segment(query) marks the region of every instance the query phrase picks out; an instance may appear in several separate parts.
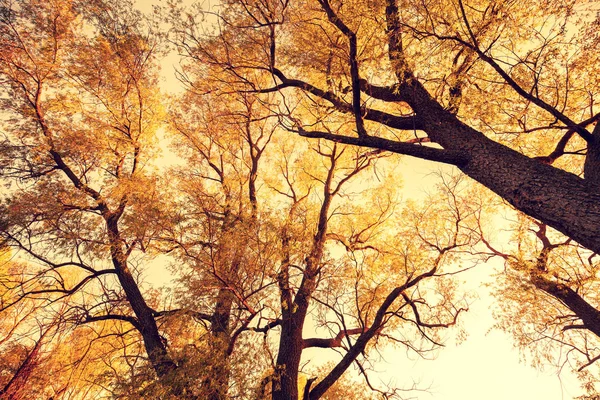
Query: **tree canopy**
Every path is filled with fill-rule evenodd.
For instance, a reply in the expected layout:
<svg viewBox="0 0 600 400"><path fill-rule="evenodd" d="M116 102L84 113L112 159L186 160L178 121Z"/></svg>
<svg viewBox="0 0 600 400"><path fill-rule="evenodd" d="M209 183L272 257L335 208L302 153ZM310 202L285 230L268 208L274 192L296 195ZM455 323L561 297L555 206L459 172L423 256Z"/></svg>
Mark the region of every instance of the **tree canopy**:
<svg viewBox="0 0 600 400"><path fill-rule="evenodd" d="M0 353L0 394L7 398L273 399L402 398L407 388L380 383L372 366L379 352L394 346L419 356L439 349L448 335L460 335L461 318L475 299L460 283L462 272L495 258L505 262L491 285L498 301L497 322L537 364L569 365L581 378L585 398L597 398L600 322L596 252L600 249L600 128L598 62L598 2L581 0L509 1L420 0L344 1L316 0L227 0L215 5L168 2L145 16L126 0L0 0L0 88L1 120L0 175L6 189L0 199ZM454 173L440 172L435 190L417 201L402 200L402 155L455 166ZM180 59L176 72L183 90L166 95L160 89L161 59L176 52ZM169 265L171 280L152 285L147 278L157 264ZM312 348L331 354L328 364L305 357ZM166 166L160 162L166 153L175 161Z"/></svg>

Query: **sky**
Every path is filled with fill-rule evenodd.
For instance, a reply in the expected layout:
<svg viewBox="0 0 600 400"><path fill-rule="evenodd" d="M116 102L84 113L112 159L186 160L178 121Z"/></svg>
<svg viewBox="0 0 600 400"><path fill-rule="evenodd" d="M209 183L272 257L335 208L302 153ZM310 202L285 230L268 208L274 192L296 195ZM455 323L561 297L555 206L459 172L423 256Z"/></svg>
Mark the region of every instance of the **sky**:
<svg viewBox="0 0 600 400"><path fill-rule="evenodd" d="M440 350L435 360L425 360L408 357L404 350L388 351L384 353L385 360L376 365L382 379L395 381L399 387L409 387L416 383L420 387L427 390L407 393L407 398L426 400L512 400L569 400L581 394L578 381L567 371L557 374L556 368L549 367L541 371L530 366L513 346L512 336L493 328L492 310L497 306L497 301L482 284L491 280L491 273L502 265L496 260L466 272L462 277L467 287L477 293L479 297L461 317L468 336L464 342L456 346L451 338L445 347ZM417 198L433 188L435 181L433 174L441 169L439 164L407 157L401 160L404 183L403 198ZM164 60L162 68L163 76L162 88L170 92L176 92L178 83L173 70L178 58L172 55ZM148 13L159 0L136 0L137 7ZM306 351L305 359L327 357L327 350L320 349L316 351ZM152 281L165 273L159 266L147 278Z"/></svg>
<svg viewBox="0 0 600 400"><path fill-rule="evenodd" d="M384 360L376 366L383 382L395 381L398 387L411 387L414 383L425 390L406 393L407 398L419 400L512 400L569 400L582 394L579 381L565 369L559 376L555 367L549 366L542 371L532 367L518 349L514 348L512 337L504 332L493 328L495 321L491 314L498 305L497 299L491 296L489 287L483 286L493 280L492 274L503 267L502 261L497 258L461 274L464 288L477 294L477 298L460 318L468 337L458 345L450 332L444 348L440 349L434 359L421 359L402 350L384 351ZM428 191L432 191L436 181L435 175L438 171L451 172L455 167L443 167L439 164L403 156L399 170L404 174L403 195L405 199L412 198L417 199ZM323 350L314 353L307 357L323 357Z"/></svg>
<svg viewBox="0 0 600 400"><path fill-rule="evenodd" d="M495 322L492 316L495 299L490 296L488 288L481 285L491 280L490 272L501 267L501 263L497 260L464 273L462 277L466 287L477 292L479 298L470 307L468 312L461 316L464 328L468 334L467 339L457 346L451 339L446 347L440 350L436 360L417 360L408 373L424 385L431 383L430 393L418 393L416 397L423 400L473 400L477 399L498 400L512 399L517 400L543 399L548 400L566 400L580 394L578 382L566 373L560 378L552 366L543 371L536 370L523 361L520 352L513 347L512 337L503 332L492 328ZM401 366L408 363L398 360ZM401 367L394 370L402 371Z"/></svg>

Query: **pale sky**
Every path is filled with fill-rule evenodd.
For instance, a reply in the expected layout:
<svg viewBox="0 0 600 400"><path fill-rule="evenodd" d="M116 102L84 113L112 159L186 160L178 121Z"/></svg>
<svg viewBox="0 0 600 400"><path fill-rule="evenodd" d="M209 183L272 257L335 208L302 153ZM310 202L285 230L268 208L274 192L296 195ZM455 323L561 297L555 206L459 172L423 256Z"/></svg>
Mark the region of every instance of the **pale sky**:
<svg viewBox="0 0 600 400"><path fill-rule="evenodd" d="M405 365L405 372L398 368L398 373L404 373L421 382L425 388L429 382L433 386L429 393L417 393L416 398L420 400L479 400L483 398L487 400L569 400L582 394L578 381L566 368L559 377L556 368L550 366L541 372L523 361L519 350L513 347L513 337L497 329L492 329L495 322L491 314L498 300L491 296L488 288L481 285L492 281L492 273L503 267L500 259L492 259L488 264L483 264L461 274L460 279L465 281L466 289L475 291L479 297L470 307L468 312L461 316L463 325L469 336L462 344L454 345L451 340L435 360L418 360L412 364L407 365L414 368L406 370L407 363L400 360L406 358L404 353L398 354L399 365ZM404 190L407 196L417 196L425 190L431 190L436 179L431 175L442 167L438 164L404 156L402 168L404 175ZM447 167L443 170L451 171L454 167Z"/></svg>
<svg viewBox="0 0 600 400"><path fill-rule="evenodd" d="M570 400L582 394L579 381L565 368L559 377L556 367L549 366L542 371L534 368L524 361L520 351L513 347L513 340L511 336L497 329L492 329L495 322L492 315L497 300L490 295L489 288L482 285L492 281L492 273L502 268L502 260L496 259L462 273L459 279L464 281L463 289L476 292L479 298L472 303L468 312L461 314L460 318L468 335L465 341L457 345L450 332L445 347L439 350L435 359L421 359L402 350L390 351L384 354L385 361L376 366L382 380L395 382L398 387L411 387L414 383L425 391L406 392L406 398L421 400ZM401 168L404 176L404 198L421 196L425 191L432 191L436 180L433 174L441 169L440 164L403 156ZM327 354L322 348L307 354L305 358L322 357ZM450 172L454 167L445 167L443 172ZM372 376L372 382L378 382Z"/></svg>
<svg viewBox="0 0 600 400"><path fill-rule="evenodd" d="M555 368L549 367L544 371L537 370L523 362L519 351L513 347L513 339L503 332L491 329L494 323L491 315L496 299L490 297L488 289L480 284L491 280L490 272L501 265L497 260L487 265L482 265L461 275L469 289L476 291L480 297L471 306L468 312L461 315L464 327L469 335L466 341L457 346L450 339L447 346L439 351L438 357L434 360L408 359L405 350L385 353L386 361L377 366L385 378L394 380L400 388L411 386L414 380L423 389L430 388L425 392L409 392L406 397L421 400L512 400L569 400L581 394L578 381L565 369L559 377ZM417 197L426 191L431 190L435 180L430 174L439 170L441 165L404 156L402 169L404 181L404 198ZM163 87L173 92L173 85L179 84L174 77L173 66L177 64L177 58L173 56L163 62ZM145 12L150 11L152 4L157 4L159 0L135 0L140 9ZM163 277L166 272L159 267L152 272ZM313 354L306 352L308 359L324 352L322 348ZM148 276L151 282L157 277Z"/></svg>

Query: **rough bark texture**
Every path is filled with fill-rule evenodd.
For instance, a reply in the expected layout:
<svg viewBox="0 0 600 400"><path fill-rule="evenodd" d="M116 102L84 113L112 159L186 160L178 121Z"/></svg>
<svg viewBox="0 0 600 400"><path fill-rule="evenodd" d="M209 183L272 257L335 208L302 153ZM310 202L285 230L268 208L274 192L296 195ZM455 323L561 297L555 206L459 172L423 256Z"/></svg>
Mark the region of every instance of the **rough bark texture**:
<svg viewBox="0 0 600 400"><path fill-rule="evenodd" d="M431 142L439 144L444 149L437 149L371 137L360 138L335 135L320 132L300 133L304 136L329 139L343 143L374 148L455 165L468 176L485 186L513 205L518 210L551 226L591 250L600 253L600 192L596 176L600 176L600 145L595 144L599 128L595 128L594 140L589 145L585 167L586 179L547 164L538 159L530 158L488 138L483 134L461 122L458 118L439 104L415 78L410 78L400 86L397 100L407 102L415 110L417 124L427 133ZM395 89L389 87L390 97Z"/></svg>
<svg viewBox="0 0 600 400"><path fill-rule="evenodd" d="M278 355L276 363L276 373L277 378L273 385L273 400L298 399L298 372L304 343L302 334L310 300L315 288L319 265L323 252L324 238L317 232L311 256L307 258L305 273L297 295L290 306L282 306L282 321ZM323 208L328 209L329 204Z"/></svg>
<svg viewBox="0 0 600 400"><path fill-rule="evenodd" d="M600 185L600 122L597 122L595 127L592 133L592 137L590 141L588 141L588 145L585 163L584 166L584 173L585 181L589 183L593 183L595 185Z"/></svg>
<svg viewBox="0 0 600 400"><path fill-rule="evenodd" d="M203 384L207 394L207 399L212 400L223 400L227 398L228 386L230 372L228 366L228 358L227 349L231 341L230 319L233 302L233 296L230 290L223 288L219 290L215 304L215 310L211 316L210 327L211 340L209 344L211 351L211 361L210 365L211 369ZM239 262L234 262L233 268L236 273L239 266Z"/></svg>
<svg viewBox="0 0 600 400"><path fill-rule="evenodd" d="M582 327L592 332L600 338L600 312L576 292L572 289L565 285L552 281L541 276L534 276L532 279L533 284L539 289L547 293L560 301L572 311L583 323Z"/></svg>
<svg viewBox="0 0 600 400"><path fill-rule="evenodd" d="M279 400L294 399L298 398L298 372L302 351L302 331L307 310L298 308L295 312L293 310L286 310L282 315L282 321L278 355L276 363L276 370L277 378L273 385L273 400Z"/></svg>
<svg viewBox="0 0 600 400"><path fill-rule="evenodd" d="M553 115L588 142L588 151L585 166L585 180L573 174L546 164L542 159L532 159L488 138L482 133L466 125L457 118L452 110L447 110L428 93L409 68L403 53L401 30L397 2L393 0L387 0L386 19L390 62L398 82L388 87L381 87L369 84L366 80L361 80L361 90L371 97L388 102L405 102L412 108L415 116L407 117L387 116L376 110L366 110L364 118L381 123L392 128L424 131L431 142L440 145L442 149L389 140L360 134L356 137L344 136L321 132L300 132L302 136L328 139L347 144L370 147L456 165L467 175L487 187L510 203L519 210L551 226L593 251L600 252L600 145L598 138L600 129L597 125L592 135L584 128L596 120L597 116L580 123L576 124L540 99L534 98L520 87L499 67L495 61L483 53L473 44L461 42L469 51L474 51L481 60L491 65L503 79L521 95ZM288 78L280 71L275 69L275 75L283 83L272 90L280 90L286 87L296 87L330 102L341 113L350 113L349 106L333 93L322 90L306 82Z"/></svg>
<svg viewBox="0 0 600 400"><path fill-rule="evenodd" d="M432 141L436 142L446 149L463 153L468 161L459 167L465 174L484 185L509 202L519 210L544 222L592 250L600 252L600 195L594 182L589 182L577 176L528 157L489 139L479 132L467 126L433 100L421 84L413 80L409 83L402 85L401 93L411 93L405 99L415 111Z"/></svg>

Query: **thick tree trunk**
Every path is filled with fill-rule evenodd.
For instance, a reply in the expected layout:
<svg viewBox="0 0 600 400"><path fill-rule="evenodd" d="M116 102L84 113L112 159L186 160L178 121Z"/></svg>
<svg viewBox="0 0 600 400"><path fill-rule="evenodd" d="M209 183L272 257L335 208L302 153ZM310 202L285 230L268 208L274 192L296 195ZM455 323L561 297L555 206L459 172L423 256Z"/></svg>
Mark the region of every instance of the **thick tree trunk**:
<svg viewBox="0 0 600 400"><path fill-rule="evenodd" d="M534 275L531 280L535 287L547 293L560 301L574 313L584 324L579 327L589 330L600 338L600 311L591 305L576 292L566 285L552 281L540 275Z"/></svg>
<svg viewBox="0 0 600 400"><path fill-rule="evenodd" d="M591 250L600 253L600 163L600 142L597 138L600 130L597 124L589 144L585 167L585 179L526 156L488 138L480 132L466 125L432 98L420 82L412 76L397 87L384 88L364 86L368 94L385 101L407 102L417 115L407 125L407 121L393 121L385 118L380 121L393 128L408 129L411 124L418 129L426 132L431 142L441 145L443 149L422 146L370 136L361 138L338 135L322 132L300 132L301 136L327 139L343 143L373 148L456 165L468 176L487 187L524 213L556 229ZM295 84L309 92L327 99L329 94L305 85ZM379 120L370 113L364 118Z"/></svg>
<svg viewBox="0 0 600 400"><path fill-rule="evenodd" d="M431 98L423 86L414 79L407 83L401 85L401 96L416 112L419 122L432 141L439 144L445 149L463 153L467 161L458 167L467 175L487 187L510 203L519 210L553 227L593 251L600 252L600 192L594 180L585 180L577 176L528 157L489 139L481 133L466 125ZM600 163L594 159L589 161L587 168L591 171Z"/></svg>
<svg viewBox="0 0 600 400"><path fill-rule="evenodd" d="M306 309L286 310L282 316L282 321L278 355L276 363L276 379L273 383L272 400L281 400L298 399L298 378L299 368L303 347L302 331L306 314Z"/></svg>
<svg viewBox="0 0 600 400"><path fill-rule="evenodd" d="M584 168L584 175L586 182L591 183L595 185L600 185L600 122L597 122L595 128L592 133L592 138L590 142L588 142L588 146Z"/></svg>
<svg viewBox="0 0 600 400"><path fill-rule="evenodd" d="M285 256L282 265L282 273L278 279L281 292L282 320L278 355L276 363L275 379L272 388L272 400L281 400L298 399L298 381L299 367L304 346L303 337L303 328L311 298L317 284L317 278L323 254L328 224L328 213L333 197L331 189L335 167L335 153L331 155L331 165L324 185L323 200L320 211L317 229L310 254L306 259L306 263L302 281L293 302L291 300L291 292L289 288L289 238L286 231L283 238L283 244Z"/></svg>
<svg viewBox="0 0 600 400"><path fill-rule="evenodd" d="M291 307L284 306L282 312L282 321L278 355L276 363L276 379L273 384L272 399L276 400L299 399L298 383L299 367L304 346L303 335L303 328L312 294L316 287L317 270L322 254L323 244L318 234L312 256L308 259L303 279L297 294Z"/></svg>

